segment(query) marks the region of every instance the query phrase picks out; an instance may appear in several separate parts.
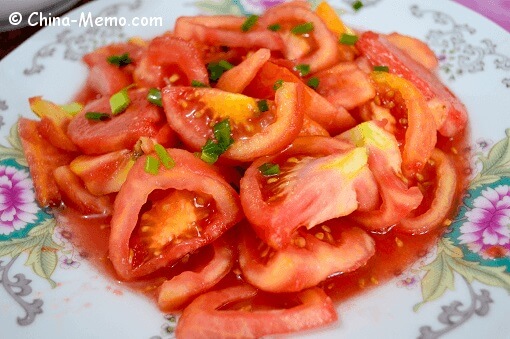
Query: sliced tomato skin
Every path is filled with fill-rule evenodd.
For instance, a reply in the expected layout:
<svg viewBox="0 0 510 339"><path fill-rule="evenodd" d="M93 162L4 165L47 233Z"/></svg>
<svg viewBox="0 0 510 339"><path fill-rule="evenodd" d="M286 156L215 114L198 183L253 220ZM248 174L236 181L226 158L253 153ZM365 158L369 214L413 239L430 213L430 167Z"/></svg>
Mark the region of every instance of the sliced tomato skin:
<svg viewBox="0 0 510 339"><path fill-rule="evenodd" d="M215 285L230 272L234 264L235 258L233 250L224 238L219 238L210 245L213 247L213 258L203 267L198 271L185 271L164 282L158 289L158 305L161 310L168 311L172 311L179 310L188 303L196 296L207 291Z"/></svg>
<svg viewBox="0 0 510 339"><path fill-rule="evenodd" d="M110 258L116 271L121 278L128 280L148 274L175 261L190 252L212 242L242 218L242 214L238 195L225 180L218 175L211 167L187 151L176 149L168 149L167 151L177 165L169 169L160 166L157 176L144 171L146 156L140 157L130 171L115 200L110 232L109 247ZM135 267L130 263L130 237L137 224L141 208L145 204L150 193L155 190L165 190L167 189L186 190L211 196L215 203L216 212L209 218L209 222L199 237L185 239L178 243L169 245L163 249L162 253Z"/></svg>
<svg viewBox="0 0 510 339"><path fill-rule="evenodd" d="M261 262L260 243L252 232L246 229L241 235L241 239L239 243L239 263L245 280L254 286L268 292L280 293L285 292L294 292L315 286L331 275L337 273L345 273L353 271L364 265L375 253L375 242L366 232L358 228L352 228L342 231L340 239L334 239L335 244L320 240L314 235L307 232L299 232L299 239L304 242L299 246L292 244L283 249L274 252L263 258L267 262ZM325 233L321 228L320 232Z"/></svg>
<svg viewBox="0 0 510 339"><path fill-rule="evenodd" d="M446 111L445 115L441 120L437 130L444 136L451 137L457 134L465 128L467 123L467 112L465 107L453 93L441 82L437 76L418 62L414 60L384 37L371 31L364 32L357 42L356 47L361 51L362 55L366 56L372 65L384 65L388 66L391 72L403 77L410 81L420 90L427 100L439 99L446 107Z"/></svg>
<svg viewBox="0 0 510 339"><path fill-rule="evenodd" d="M110 120L102 121L95 121L87 119L84 115L88 112L99 112L111 114L111 110L108 97L98 99L86 105L80 113L73 118L69 124L67 132L69 137L79 148L84 154L101 154L126 149L132 149L139 138L144 136L153 137L157 135L164 122L164 115L162 109L148 102L146 98L148 92L147 88L128 91L131 102L125 111L112 117Z"/></svg>
<svg viewBox="0 0 510 339"><path fill-rule="evenodd" d="M291 333L303 330L317 328L335 322L338 317L332 301L321 289L315 287L301 292L295 295L303 304L287 309L274 309L249 312L241 310L217 310L222 306L229 303L245 300L254 297L258 291L249 285L241 285L220 290L209 292L198 297L185 309L178 323L176 330L176 336L180 338L259 338L269 335Z"/></svg>
<svg viewBox="0 0 510 339"><path fill-rule="evenodd" d="M284 83L275 96L276 111L275 109L276 121L263 128L259 133L246 138L234 139L234 142L222 156L227 159L245 162L254 160L258 157L277 152L288 146L299 135L303 122L303 110L301 105L302 85L291 83ZM166 86L162 93L163 105L169 124L180 136L185 144L198 152L208 139L213 137L211 127L202 121L191 122L187 116L194 110L181 102L185 97L199 97L207 95L230 95L218 89L179 87ZM229 108L225 107L227 113Z"/></svg>
<svg viewBox="0 0 510 339"><path fill-rule="evenodd" d="M274 249L282 249L289 245L296 230L301 226L310 228L321 222L351 213L360 206L366 203L359 192L366 191L370 197L377 193L375 181L366 164L366 152L357 153L356 148L348 143L333 138L318 136L298 137L292 145L277 155L259 158L250 165L241 180L240 192L241 202L246 216L261 239ZM282 186L293 192L273 201L265 199L262 190L268 179L260 173L259 167L266 163L278 163L297 156L307 156L319 159L336 156L349 158L355 154L361 156L365 155L365 163L355 165L360 167L358 172L352 177L332 169L321 170L318 166L328 166L327 162L296 173L294 178ZM332 184L333 180L344 181Z"/></svg>

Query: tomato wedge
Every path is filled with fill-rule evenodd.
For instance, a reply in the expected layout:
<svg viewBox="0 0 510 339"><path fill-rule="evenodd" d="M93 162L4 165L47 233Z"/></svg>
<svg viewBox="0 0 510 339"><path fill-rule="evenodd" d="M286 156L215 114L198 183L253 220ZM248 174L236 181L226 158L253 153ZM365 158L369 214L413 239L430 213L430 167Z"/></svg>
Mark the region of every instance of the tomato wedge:
<svg viewBox="0 0 510 339"><path fill-rule="evenodd" d="M199 52L193 43L168 35L163 35L152 40L148 47L146 52L133 74L135 82L140 86L149 88L154 87L161 88L169 84L185 86L190 85L193 79L207 85L209 84L209 77L204 63L200 56Z"/></svg>
<svg viewBox="0 0 510 339"><path fill-rule="evenodd" d="M87 104L80 113L73 118L69 124L67 132L70 138L80 149L85 154L101 154L124 149L132 149L140 137L144 136L151 137L156 136L163 125L164 121L164 115L162 109L148 102L146 98L148 91L147 89L135 89L128 92L131 102L125 111L119 114L112 116L110 120L102 121L90 120L86 118L86 112L98 112L111 114L111 110L109 102L109 98L103 97Z"/></svg>
<svg viewBox="0 0 510 339"><path fill-rule="evenodd" d="M169 169L161 165L157 174L150 174L144 170L147 156L140 157L130 171L115 200L114 211L111 222L111 233L109 243L110 258L117 273L124 279L131 279L146 275L175 261L185 255L213 241L242 218L242 213L237 192L208 165L187 151L176 149L167 149L168 154L175 162L175 166Z"/></svg>
<svg viewBox="0 0 510 339"><path fill-rule="evenodd" d="M335 322L338 317L331 299L320 288L311 288L296 294L295 299L291 307L280 309L266 309L250 311L242 309L220 309L226 305L240 302L256 297L258 291L249 285L243 285L228 288L221 290L209 292L198 297L185 309L177 325L176 336L182 338L260 338L268 335L290 333L307 329L312 329Z"/></svg>
<svg viewBox="0 0 510 339"><path fill-rule="evenodd" d="M375 242L366 232L358 228L352 228L337 230L324 224L314 227L308 232L302 231L293 239L293 243L281 250L273 250L256 238L253 232L247 231L243 232L239 244L239 263L245 280L254 286L265 291L278 293L285 292L296 292L316 285L331 275L350 272L355 270L364 265L375 253Z"/></svg>
<svg viewBox="0 0 510 339"><path fill-rule="evenodd" d="M241 161L251 161L261 156L277 152L290 144L300 132L303 122L303 111L301 105L301 85L292 83L284 83L276 94L274 103L268 102L268 111L260 112L256 99L240 94L226 92L216 89L206 88L174 87L168 86L162 91L163 104L169 124L180 136L184 142L193 150L199 150L213 134L212 125L226 118L230 121L234 142L222 156L226 158Z"/></svg>
<svg viewBox="0 0 510 339"><path fill-rule="evenodd" d="M373 32L368 31L363 33L357 42L356 47L360 50L362 54L368 58L372 65L384 65L389 67L390 72L403 77L413 83L429 101L439 101L440 104L435 103L435 107L440 109L435 114L438 131L444 136L451 137L457 134L465 128L467 121L467 112L464 106L446 86L442 84L439 78L433 73L418 62L409 57L406 52L401 50L383 36Z"/></svg>
<svg viewBox="0 0 510 339"><path fill-rule="evenodd" d="M219 238L210 245L213 249L213 258L197 270L189 271L185 271L164 282L160 287L158 291L158 306L163 310L168 311L180 309L200 293L204 293L215 285L230 272L234 264L235 259L233 250L224 238Z"/></svg>
<svg viewBox="0 0 510 339"><path fill-rule="evenodd" d="M317 136L298 137L292 145L281 154L259 158L250 165L241 181L240 193L242 206L246 216L261 239L275 249L282 249L291 243L295 231L301 226L309 228L328 220L349 214L378 194L376 184L367 164L367 151L363 148L356 148L333 138ZM280 172L273 176L264 176L259 167L267 163L279 165Z"/></svg>

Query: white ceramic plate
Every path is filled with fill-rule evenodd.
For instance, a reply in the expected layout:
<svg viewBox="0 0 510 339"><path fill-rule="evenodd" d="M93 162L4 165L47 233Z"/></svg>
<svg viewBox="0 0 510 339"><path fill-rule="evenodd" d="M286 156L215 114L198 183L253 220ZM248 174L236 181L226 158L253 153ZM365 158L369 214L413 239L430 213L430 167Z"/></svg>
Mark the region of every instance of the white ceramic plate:
<svg viewBox="0 0 510 339"><path fill-rule="evenodd" d="M472 126L473 182L459 215L438 248L396 279L363 295L338 305L340 321L328 328L306 333L304 337L345 338L438 338L502 338L510 333L509 311L510 267L510 129L510 84L510 35L488 20L450 1L384 0L365 0L363 8L355 14L350 8L351 0L330 1L334 7L345 11L343 18L350 26L388 32L397 31L426 40L440 57L440 75L468 107ZM83 14L125 17L129 23L132 17L163 17L163 27L79 27L78 23L67 27L49 27L41 31L0 62L0 186L0 338L171 338L176 317L163 314L148 300L123 288L121 284L107 279L90 267L72 243L72 234L54 225L52 219L33 204L33 190L24 178L28 175L12 127L20 115L32 117L26 98L39 95L56 102L66 103L81 86L85 78L86 68L79 60L82 55L103 44L136 35L148 38L172 28L175 19L182 14L211 13L229 13L244 14L263 10L265 5L280 2L276 0L191 0L181 1L114 0L93 2L71 13L69 19L77 19ZM14 207L25 209L26 213L10 213L6 205L10 184L15 184L27 199ZM493 259L487 253L499 253L502 257ZM478 232L470 232L474 225L478 226Z"/></svg>

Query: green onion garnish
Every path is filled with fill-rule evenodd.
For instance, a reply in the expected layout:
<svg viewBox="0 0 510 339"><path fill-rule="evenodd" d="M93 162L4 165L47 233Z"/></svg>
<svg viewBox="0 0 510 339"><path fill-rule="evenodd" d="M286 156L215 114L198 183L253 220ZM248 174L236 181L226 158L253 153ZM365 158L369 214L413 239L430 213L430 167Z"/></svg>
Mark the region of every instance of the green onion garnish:
<svg viewBox="0 0 510 339"><path fill-rule="evenodd" d="M355 45L358 40L358 36L344 33L341 36L339 39L339 43L346 45Z"/></svg>
<svg viewBox="0 0 510 339"><path fill-rule="evenodd" d="M282 86L284 81L281 79L280 79L276 81L275 82L273 86L273 89L276 91L277 90Z"/></svg>
<svg viewBox="0 0 510 339"><path fill-rule="evenodd" d="M207 68L209 73L209 77L211 81L217 81L225 71L230 69L234 67L231 63L225 60L221 60L218 62L212 62L207 64Z"/></svg>
<svg viewBox="0 0 510 339"><path fill-rule="evenodd" d="M275 32L280 30L281 29L281 25L279 24L274 24L267 26L268 29Z"/></svg>
<svg viewBox="0 0 510 339"><path fill-rule="evenodd" d="M109 114L100 112L86 112L85 114L85 118L89 120L102 121L110 119L111 117Z"/></svg>
<svg viewBox="0 0 510 339"><path fill-rule="evenodd" d="M380 65L378 66L374 66L373 69L374 71L383 72L389 72L389 67L387 66Z"/></svg>
<svg viewBox="0 0 510 339"><path fill-rule="evenodd" d="M274 176L280 174L280 168L278 164L270 163L265 163L257 168L259 169L259 170L262 175L267 177L270 176Z"/></svg>
<svg viewBox="0 0 510 339"><path fill-rule="evenodd" d="M125 53L121 55L114 55L107 57L107 62L111 64L116 66L121 67L125 66L131 63L132 63L133 60L130 58L128 53Z"/></svg>
<svg viewBox="0 0 510 339"><path fill-rule="evenodd" d="M156 105L160 107L162 107L162 103L161 92L159 89L155 88L150 88L148 93L147 96L147 100L151 103Z"/></svg>
<svg viewBox="0 0 510 339"><path fill-rule="evenodd" d="M319 78L315 77L311 77L307 82L307 85L312 88L316 90L319 85Z"/></svg>
<svg viewBox="0 0 510 339"><path fill-rule="evenodd" d="M111 96L109 101L112 113L114 115L121 113L125 110L126 110L130 103L130 99L128 95L127 88L125 88Z"/></svg>
<svg viewBox="0 0 510 339"><path fill-rule="evenodd" d="M224 153L233 143L234 141L231 135L231 129L229 120L225 119L217 123L213 126L213 133L216 140L208 139L206 143L201 150L200 158L204 161L211 164L217 161L220 155Z"/></svg>
<svg viewBox="0 0 510 339"><path fill-rule="evenodd" d="M352 4L352 8L356 11L357 11L363 7L363 5L362 1L358 1L360 0L356 1Z"/></svg>
<svg viewBox="0 0 510 339"><path fill-rule="evenodd" d="M256 102L258 103L257 104L260 112L265 112L269 110L269 106L268 105L267 100L260 100Z"/></svg>
<svg viewBox="0 0 510 339"><path fill-rule="evenodd" d="M309 74L310 72L310 65L306 64L300 64L295 66L295 70L297 70L299 72L300 76L305 76Z"/></svg>
<svg viewBox="0 0 510 339"><path fill-rule="evenodd" d="M250 15L245 21L242 25L241 28L242 31L245 32L249 31L257 22L259 17L256 15Z"/></svg>
<svg viewBox="0 0 510 339"><path fill-rule="evenodd" d="M157 143L154 145L154 149L159 159L164 166L168 169L169 169L175 166L175 162L172 157L168 154L167 150L161 145Z"/></svg>
<svg viewBox="0 0 510 339"><path fill-rule="evenodd" d="M79 113L83 109L83 105L77 102L72 102L72 103L64 105L61 106L62 109L72 116L74 116Z"/></svg>
<svg viewBox="0 0 510 339"><path fill-rule="evenodd" d="M291 32L296 35L301 35L309 33L314 30L314 26L312 22L307 22L296 26L291 29Z"/></svg>
<svg viewBox="0 0 510 339"><path fill-rule="evenodd" d="M197 80L192 80L191 82L191 86L194 87L209 87L209 86L202 82Z"/></svg>
<svg viewBox="0 0 510 339"><path fill-rule="evenodd" d="M144 168L145 172L149 173L154 175L158 173L159 165L159 161L156 157L149 155L146 158L145 166Z"/></svg>

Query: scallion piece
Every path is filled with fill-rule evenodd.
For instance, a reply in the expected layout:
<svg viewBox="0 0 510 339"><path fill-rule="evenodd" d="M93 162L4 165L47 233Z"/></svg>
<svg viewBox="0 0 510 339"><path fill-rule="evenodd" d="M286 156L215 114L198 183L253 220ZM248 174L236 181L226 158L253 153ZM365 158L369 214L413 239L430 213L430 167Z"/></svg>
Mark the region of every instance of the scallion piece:
<svg viewBox="0 0 510 339"><path fill-rule="evenodd" d="M257 22L259 17L256 15L250 15L244 22L241 27L242 32L246 32L250 30Z"/></svg>
<svg viewBox="0 0 510 339"><path fill-rule="evenodd" d="M172 157L168 154L167 150L160 144L155 143L157 144L154 145L154 149L159 159L163 165L165 167L168 169L172 168L175 166L175 162Z"/></svg>
<svg viewBox="0 0 510 339"><path fill-rule="evenodd" d="M389 72L389 67L387 66L381 65L377 65L379 66L374 66L373 69L374 71L379 72Z"/></svg>
<svg viewBox="0 0 510 339"><path fill-rule="evenodd" d="M72 102L72 103L64 105L61 106L62 109L72 116L74 116L79 113L83 109L83 105L77 102Z"/></svg>
<svg viewBox="0 0 510 339"><path fill-rule="evenodd" d="M209 139L203 147L202 146L200 157L202 161L212 164L216 162L221 154L223 153L221 147L216 143L213 140Z"/></svg>
<svg viewBox="0 0 510 339"><path fill-rule="evenodd" d="M280 79L276 81L275 82L273 86L273 89L276 91L277 90L282 86L284 81L281 79Z"/></svg>
<svg viewBox="0 0 510 339"><path fill-rule="evenodd" d="M225 60L220 60L217 64L226 70L228 70L234 67L231 63Z"/></svg>
<svg viewBox="0 0 510 339"><path fill-rule="evenodd" d="M363 5L362 1L358 1L360 0L356 1L352 4L352 8L356 11L357 11L363 7Z"/></svg>
<svg viewBox="0 0 510 339"><path fill-rule="evenodd" d="M127 88L125 88L111 96L109 101L111 109L113 115L119 114L126 110L130 103L130 99L128 95Z"/></svg>
<svg viewBox="0 0 510 339"><path fill-rule="evenodd" d="M208 139L206 143L201 150L200 158L204 161L211 164L217 161L220 155L224 153L231 146L234 141L231 135L231 129L229 120L225 119L217 123L213 126L213 134L216 140Z"/></svg>
<svg viewBox="0 0 510 339"><path fill-rule="evenodd" d="M279 24L274 24L267 26L268 29L275 32L279 31L281 29L281 25Z"/></svg>
<svg viewBox="0 0 510 339"><path fill-rule="evenodd" d="M150 88L148 93L147 96L147 100L151 103L156 105L160 107L162 107L162 103L161 92L159 89L155 88Z"/></svg>
<svg viewBox="0 0 510 339"><path fill-rule="evenodd" d="M274 176L280 174L280 168L278 164L270 163L265 163L257 168L259 169L259 170L262 175L267 177L272 176Z"/></svg>
<svg viewBox="0 0 510 339"><path fill-rule="evenodd" d="M309 74L310 72L310 65L306 64L300 64L295 66L295 70L297 70L299 72L300 76L305 76Z"/></svg>
<svg viewBox="0 0 510 339"><path fill-rule="evenodd" d="M194 87L209 87L209 86L202 82L197 80L192 80L191 82L191 86Z"/></svg>
<svg viewBox="0 0 510 339"><path fill-rule="evenodd" d="M267 100L259 100L258 102L257 100L257 105L260 112L265 112L269 110L269 106L268 105Z"/></svg>
<svg viewBox="0 0 510 339"><path fill-rule="evenodd" d="M86 112L85 114L85 118L89 120L100 121L102 121L107 120L111 118L109 114L100 112Z"/></svg>
<svg viewBox="0 0 510 339"><path fill-rule="evenodd" d="M341 36L339 39L339 43L343 44L344 45L355 45L358 40L358 36L344 33Z"/></svg>
<svg viewBox="0 0 510 339"><path fill-rule="evenodd" d="M225 71L230 69L234 67L231 63L225 60L221 60L218 62L212 62L207 64L207 67L209 75L209 79L212 81L217 81Z"/></svg>
<svg viewBox="0 0 510 339"><path fill-rule="evenodd" d="M296 35L301 35L309 33L313 31L314 27L313 23L311 22L305 22L307 23L300 24L296 26L291 29L291 33L295 34Z"/></svg>
<svg viewBox="0 0 510 339"><path fill-rule="evenodd" d="M316 90L319 85L319 78L315 77L311 77L309 80L308 78L307 85L310 87Z"/></svg>
<svg viewBox="0 0 510 339"><path fill-rule="evenodd" d="M128 53L127 52L121 55L112 55L108 57L107 58L107 62L111 64L116 66L121 67L125 66L131 63L132 63L132 59L130 58Z"/></svg>
<svg viewBox="0 0 510 339"><path fill-rule="evenodd" d="M149 173L154 175L158 173L159 167L159 161L156 157L149 155L146 158L145 166L144 168L145 172Z"/></svg>

